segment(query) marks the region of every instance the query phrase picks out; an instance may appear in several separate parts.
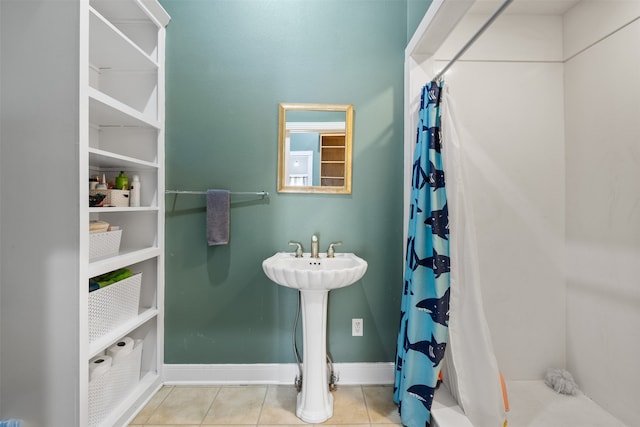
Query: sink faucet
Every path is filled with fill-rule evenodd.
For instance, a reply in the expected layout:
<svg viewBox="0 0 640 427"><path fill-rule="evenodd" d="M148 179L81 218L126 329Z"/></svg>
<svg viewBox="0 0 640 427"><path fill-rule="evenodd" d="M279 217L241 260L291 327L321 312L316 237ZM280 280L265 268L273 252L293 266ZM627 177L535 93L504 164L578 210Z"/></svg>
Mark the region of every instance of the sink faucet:
<svg viewBox="0 0 640 427"><path fill-rule="evenodd" d="M303 253L303 248L301 243L295 241L291 241L290 240L289 245L294 246L296 246L295 255L296 258L298 258L302 257Z"/></svg>
<svg viewBox="0 0 640 427"><path fill-rule="evenodd" d="M334 258L335 256L335 251L334 247L342 245L342 242L340 241L336 242L334 242L330 243L328 248L327 251L327 258Z"/></svg>
<svg viewBox="0 0 640 427"><path fill-rule="evenodd" d="M311 242L311 258L319 258L319 241L318 237L315 233L312 237Z"/></svg>

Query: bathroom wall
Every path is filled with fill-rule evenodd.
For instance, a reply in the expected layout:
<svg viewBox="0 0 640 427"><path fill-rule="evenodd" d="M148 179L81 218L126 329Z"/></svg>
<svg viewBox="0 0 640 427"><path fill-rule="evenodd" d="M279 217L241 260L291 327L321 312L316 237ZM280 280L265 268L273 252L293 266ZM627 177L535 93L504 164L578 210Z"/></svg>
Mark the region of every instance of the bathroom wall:
<svg viewBox="0 0 640 427"><path fill-rule="evenodd" d="M565 16L565 55L572 58L565 65L566 121L566 201L567 367L573 373L584 392L630 426L640 426L640 410L638 403L640 344L637 338L640 325L640 263L640 130L638 126L640 90L640 59L638 43L640 36L640 2L583 2Z"/></svg>
<svg viewBox="0 0 640 427"><path fill-rule="evenodd" d="M502 15L448 73L445 79L455 103L455 117L460 125L461 143L465 154L468 194L473 207L478 245L478 258L485 311L499 367L507 379L540 379L548 367L565 365L564 215L564 143L562 71L562 24L561 17ZM470 14L465 17L437 53L434 69L439 70L486 20L487 16Z"/></svg>
<svg viewBox="0 0 640 427"><path fill-rule="evenodd" d="M409 41L415 32L418 26L432 2L432 0L407 0L407 41Z"/></svg>
<svg viewBox="0 0 640 427"><path fill-rule="evenodd" d="M72 1L0 1L0 190L2 202L0 208L0 379L0 419L21 418L27 426L59 425L78 426L78 397L80 388L79 361L81 356L79 314L80 295L78 237L78 207L80 202L76 184L80 175L78 159L79 107L79 4Z"/></svg>
<svg viewBox="0 0 640 427"><path fill-rule="evenodd" d="M291 337L298 293L270 282L261 270L261 261L275 252L291 250L288 240L302 241L308 252L312 233L319 232L322 251L332 241L342 240L341 251L358 253L370 263L365 277L354 286L330 292L328 323L328 348L335 362L388 362L394 359L402 281L402 255L403 52L406 41L407 3L391 0L368 2L335 0L259 2L235 1L161 0L173 20L167 30L166 188L183 190L228 189L235 191L269 191L270 199L232 197L230 245L206 247L204 196L166 196L166 287L165 362L170 364L281 363L294 361ZM278 194L276 190L278 102L352 103L355 109L353 195ZM351 337L351 318L364 318L364 337Z"/></svg>

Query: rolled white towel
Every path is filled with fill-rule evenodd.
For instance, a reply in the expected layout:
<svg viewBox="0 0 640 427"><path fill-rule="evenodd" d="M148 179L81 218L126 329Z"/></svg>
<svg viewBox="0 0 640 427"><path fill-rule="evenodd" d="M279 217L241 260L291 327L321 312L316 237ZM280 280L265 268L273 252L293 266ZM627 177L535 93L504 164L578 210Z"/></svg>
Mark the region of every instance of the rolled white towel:
<svg viewBox="0 0 640 427"><path fill-rule="evenodd" d="M556 368L548 369L544 380L545 384L558 393L569 395L574 395L578 393L579 389L571 374L567 370Z"/></svg>

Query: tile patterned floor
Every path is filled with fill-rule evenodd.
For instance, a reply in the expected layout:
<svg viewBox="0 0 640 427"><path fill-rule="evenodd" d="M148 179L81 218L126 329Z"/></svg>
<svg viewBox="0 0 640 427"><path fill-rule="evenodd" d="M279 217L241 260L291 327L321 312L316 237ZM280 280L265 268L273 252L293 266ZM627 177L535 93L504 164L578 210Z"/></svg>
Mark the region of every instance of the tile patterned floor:
<svg viewBox="0 0 640 427"><path fill-rule="evenodd" d="M214 425L219 426L298 426L306 424L295 416L296 391L293 385L266 385L264 386L226 386L222 387L208 386L164 386L156 394L134 419L130 426L161 427L169 427L173 426L190 427ZM332 393L334 397L334 416L321 425L326 426L338 425L342 427L366 427L401 426L397 408L392 399L393 386L338 386L337 390Z"/></svg>

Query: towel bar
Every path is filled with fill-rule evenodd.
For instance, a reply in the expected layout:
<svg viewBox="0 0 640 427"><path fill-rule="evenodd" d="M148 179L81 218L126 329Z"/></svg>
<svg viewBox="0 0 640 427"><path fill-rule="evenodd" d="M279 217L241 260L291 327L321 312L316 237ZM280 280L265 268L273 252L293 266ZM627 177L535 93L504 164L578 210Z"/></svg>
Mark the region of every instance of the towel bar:
<svg viewBox="0 0 640 427"><path fill-rule="evenodd" d="M164 194L198 194L205 195L207 191L199 191L179 190L166 190ZM260 196L263 198L269 198L269 193L265 191L261 191L259 192L230 192L231 195L255 195Z"/></svg>

